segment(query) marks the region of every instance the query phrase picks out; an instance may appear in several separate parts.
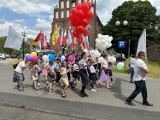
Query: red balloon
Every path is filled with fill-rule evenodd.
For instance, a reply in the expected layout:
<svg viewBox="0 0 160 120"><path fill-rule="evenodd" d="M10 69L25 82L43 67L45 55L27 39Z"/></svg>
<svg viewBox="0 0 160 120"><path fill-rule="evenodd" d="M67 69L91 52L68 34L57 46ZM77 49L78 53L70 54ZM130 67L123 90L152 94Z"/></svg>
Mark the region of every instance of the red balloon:
<svg viewBox="0 0 160 120"><path fill-rule="evenodd" d="M76 7L78 9L76 10L81 10L81 4L79 2Z"/></svg>
<svg viewBox="0 0 160 120"><path fill-rule="evenodd" d="M83 11L84 12L88 12L89 10L89 5L87 3L83 3L81 7L81 8Z"/></svg>
<svg viewBox="0 0 160 120"><path fill-rule="evenodd" d="M93 4L89 1L85 2L88 4L89 8L90 9L92 5Z"/></svg>
<svg viewBox="0 0 160 120"><path fill-rule="evenodd" d="M76 8L72 8L71 13L76 16L78 11Z"/></svg>
<svg viewBox="0 0 160 120"><path fill-rule="evenodd" d="M77 15L81 20L84 16L84 14L82 10L78 10Z"/></svg>
<svg viewBox="0 0 160 120"><path fill-rule="evenodd" d="M92 11L88 11L85 15L84 18L85 18L89 21L92 19L93 15Z"/></svg>
<svg viewBox="0 0 160 120"><path fill-rule="evenodd" d="M89 21L87 19L83 19L82 23L81 23L84 28L88 25Z"/></svg>
<svg viewBox="0 0 160 120"><path fill-rule="evenodd" d="M72 34L73 34L74 37L79 38L79 34L77 30L75 29L74 29Z"/></svg>
<svg viewBox="0 0 160 120"><path fill-rule="evenodd" d="M70 21L75 20L76 16L72 14L71 15L70 13L69 18Z"/></svg>
<svg viewBox="0 0 160 120"><path fill-rule="evenodd" d="M83 34L85 37L88 36L89 32L88 29L85 29Z"/></svg>
<svg viewBox="0 0 160 120"><path fill-rule="evenodd" d="M77 27L77 32L78 30L79 34L83 34L85 29L84 27L80 25L80 26Z"/></svg>

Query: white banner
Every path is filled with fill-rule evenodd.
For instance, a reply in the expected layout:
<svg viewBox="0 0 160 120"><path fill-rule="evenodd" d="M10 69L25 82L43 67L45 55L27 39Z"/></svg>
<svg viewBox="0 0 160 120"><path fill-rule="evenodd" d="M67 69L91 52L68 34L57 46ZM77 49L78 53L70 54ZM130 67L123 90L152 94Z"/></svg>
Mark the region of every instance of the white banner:
<svg viewBox="0 0 160 120"><path fill-rule="evenodd" d="M137 53L141 51L145 52L146 56L147 59L146 43L146 30L144 29L139 39L138 43L136 56L139 54Z"/></svg>
<svg viewBox="0 0 160 120"><path fill-rule="evenodd" d="M20 50L20 49L22 45L23 39L22 35L18 34L10 25L9 29L6 41L4 45L4 48L9 48L13 49Z"/></svg>

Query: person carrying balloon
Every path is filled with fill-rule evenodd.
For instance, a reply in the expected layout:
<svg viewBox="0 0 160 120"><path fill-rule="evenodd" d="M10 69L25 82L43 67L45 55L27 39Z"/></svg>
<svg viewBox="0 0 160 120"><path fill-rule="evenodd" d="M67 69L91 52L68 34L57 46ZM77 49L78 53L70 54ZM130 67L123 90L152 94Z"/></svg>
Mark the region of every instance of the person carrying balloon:
<svg viewBox="0 0 160 120"><path fill-rule="evenodd" d="M40 71L40 67L38 66L37 62L33 62L31 68L32 68L31 73L31 77L33 82L32 87L33 88L37 91L38 91L37 83L38 77L38 72Z"/></svg>
<svg viewBox="0 0 160 120"><path fill-rule="evenodd" d="M23 83L25 79L24 77L23 70L24 72L25 68L29 67L27 65L28 62L25 58L23 61L19 62L14 71L13 80L14 78L16 83L17 81L17 87L19 91L24 91L24 88Z"/></svg>
<svg viewBox="0 0 160 120"><path fill-rule="evenodd" d="M108 60L107 62L108 56L107 55L103 55L103 60L101 64L101 70L100 77L97 83L98 88L102 82L105 82L106 84L106 88L110 89L111 88L109 84L110 80L109 82L110 78L109 80L109 74L110 70L108 66Z"/></svg>
<svg viewBox="0 0 160 120"><path fill-rule="evenodd" d="M70 72L70 69L67 69L67 62L65 61L63 61L61 65L60 72L61 78L60 82L61 80L61 84L63 88L62 93L62 97L68 97L66 95L66 91L69 85L69 83L67 73Z"/></svg>

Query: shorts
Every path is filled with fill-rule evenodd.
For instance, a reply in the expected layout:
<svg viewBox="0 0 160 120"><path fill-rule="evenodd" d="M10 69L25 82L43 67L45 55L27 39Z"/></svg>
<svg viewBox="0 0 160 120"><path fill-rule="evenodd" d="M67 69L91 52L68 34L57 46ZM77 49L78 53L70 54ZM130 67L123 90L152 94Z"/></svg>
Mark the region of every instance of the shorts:
<svg viewBox="0 0 160 120"><path fill-rule="evenodd" d="M32 80L34 81L38 80L38 76L36 76L32 75Z"/></svg>

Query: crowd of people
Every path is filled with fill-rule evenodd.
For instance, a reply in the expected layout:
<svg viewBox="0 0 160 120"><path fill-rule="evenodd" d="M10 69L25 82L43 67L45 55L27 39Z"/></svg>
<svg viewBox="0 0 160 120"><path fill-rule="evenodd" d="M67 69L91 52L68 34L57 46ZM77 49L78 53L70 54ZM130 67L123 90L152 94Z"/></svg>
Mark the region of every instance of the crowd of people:
<svg viewBox="0 0 160 120"><path fill-rule="evenodd" d="M82 83L81 91L80 89L79 94L83 97L88 97L88 95L85 88L89 86L91 91L95 92L96 91L96 87L100 87L104 82L107 89L111 89L110 82L114 83L113 79L112 78L112 63L109 62L107 54L103 54L103 60L99 63L95 61L94 61L88 57L86 52L82 52L81 56L75 56L75 60L72 64L66 59L65 60L61 61L59 54L58 57L53 61L44 61L42 60L42 56L39 56L39 60L36 62L32 62L28 64L28 62L25 58L23 61L19 62L14 71L13 82L17 82L17 86L18 90L23 91L24 91L23 83L25 78L24 77L23 73L24 69L28 67L31 71L31 78L33 82L32 87L34 89L37 91L40 84L40 79L41 73L46 81L47 88L49 93L50 94L54 94L54 88L55 84L60 84L62 87L62 97L67 97L66 91L69 87L72 89L74 89L79 81L80 82ZM152 106L154 104L150 104L147 100L147 89L145 81L147 76L146 75L149 71L147 67L145 56L145 54L142 50L138 54L137 58L132 57L130 65L131 73L130 81L131 83L135 83L135 89L130 96L126 99L126 103L130 104L128 105L133 105L132 101L141 91L143 100L143 105ZM66 57L67 58L68 54Z"/></svg>
<svg viewBox="0 0 160 120"><path fill-rule="evenodd" d="M43 76L43 77L46 81L46 83L49 94L54 94L53 89L53 88L56 84L60 84L62 87L62 97L66 97L66 91L69 87L73 90L80 81L82 83L82 87L80 91L80 95L83 97L89 96L87 95L85 90L88 85L93 92L97 91L96 90L96 87L100 87L103 83L106 85L106 88L111 89L110 82L114 82L112 78L112 64L108 62L107 55L105 54L103 55L103 59L104 59L102 63L98 63L89 58L85 52L84 52L80 54L82 55L80 56L75 56L75 60L72 64L66 59L62 61L61 60L59 55L54 61L43 61L42 56L43 55L39 55L39 58L37 62L31 62L33 63L28 62L25 58L23 61L19 62L17 66L15 67L13 79L14 82L17 82L17 86L18 90L23 91L24 91L24 88L23 83L25 78L24 77L23 72L27 67L32 70L31 71L31 78L33 82L32 87L34 89L37 91L40 84L40 77ZM67 59L68 55L66 55Z"/></svg>

